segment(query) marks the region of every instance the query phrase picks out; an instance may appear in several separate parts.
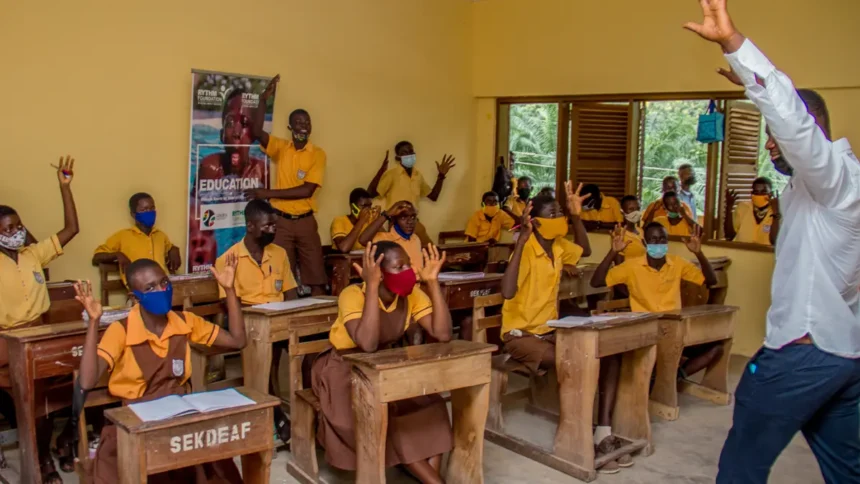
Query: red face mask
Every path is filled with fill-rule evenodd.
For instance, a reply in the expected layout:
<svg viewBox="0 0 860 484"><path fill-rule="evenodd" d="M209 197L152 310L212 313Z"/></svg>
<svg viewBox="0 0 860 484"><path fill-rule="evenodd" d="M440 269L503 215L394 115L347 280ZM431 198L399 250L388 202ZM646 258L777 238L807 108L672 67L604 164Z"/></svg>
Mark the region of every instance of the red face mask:
<svg viewBox="0 0 860 484"><path fill-rule="evenodd" d="M410 268L397 273L383 272L383 283L385 287L398 296L405 297L411 294L417 281L416 273Z"/></svg>

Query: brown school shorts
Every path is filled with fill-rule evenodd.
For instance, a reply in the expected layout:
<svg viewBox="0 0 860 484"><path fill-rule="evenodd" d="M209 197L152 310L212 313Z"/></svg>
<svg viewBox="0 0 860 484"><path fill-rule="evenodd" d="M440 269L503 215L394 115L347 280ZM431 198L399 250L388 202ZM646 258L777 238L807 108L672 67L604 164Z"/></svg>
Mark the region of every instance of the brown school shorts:
<svg viewBox="0 0 860 484"><path fill-rule="evenodd" d="M321 241L318 231L317 221L313 215L298 219L288 219L278 215L276 231L275 243L286 250L292 269L298 283L310 286L324 286L329 282L325 271Z"/></svg>

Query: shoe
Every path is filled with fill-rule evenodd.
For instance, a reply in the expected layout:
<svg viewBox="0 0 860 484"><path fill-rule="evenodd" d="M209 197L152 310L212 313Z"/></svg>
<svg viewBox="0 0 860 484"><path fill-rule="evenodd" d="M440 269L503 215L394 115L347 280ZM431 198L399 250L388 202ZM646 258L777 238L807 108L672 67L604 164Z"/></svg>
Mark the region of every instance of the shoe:
<svg viewBox="0 0 860 484"><path fill-rule="evenodd" d="M621 457L619 457L616 461L619 467L626 468L630 467L634 465L634 462L632 457L630 454L626 454Z"/></svg>
<svg viewBox="0 0 860 484"><path fill-rule="evenodd" d="M615 461L610 461L602 466L602 467L598 469L598 472L604 474L614 474L619 472L620 470L619 464Z"/></svg>

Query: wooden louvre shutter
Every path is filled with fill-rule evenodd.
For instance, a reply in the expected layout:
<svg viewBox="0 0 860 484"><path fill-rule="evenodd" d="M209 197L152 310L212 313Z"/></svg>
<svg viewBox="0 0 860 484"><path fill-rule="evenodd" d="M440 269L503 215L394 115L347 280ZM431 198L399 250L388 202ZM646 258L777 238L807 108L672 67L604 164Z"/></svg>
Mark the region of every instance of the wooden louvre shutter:
<svg viewBox="0 0 860 484"><path fill-rule="evenodd" d="M618 198L623 197L626 193L629 153L629 135L632 104L574 103L571 111L572 129L570 152L571 156L571 165L570 179L576 183L596 183L604 194Z"/></svg>
<svg viewBox="0 0 860 484"><path fill-rule="evenodd" d="M733 100L726 103L725 139L723 144L720 173L720 190L717 197L720 202L720 219L719 224L720 234L723 238L723 222L725 215L725 192L730 189L736 192L738 201L750 200L753 179L757 178L761 130L761 115L757 108L751 103L747 101Z"/></svg>

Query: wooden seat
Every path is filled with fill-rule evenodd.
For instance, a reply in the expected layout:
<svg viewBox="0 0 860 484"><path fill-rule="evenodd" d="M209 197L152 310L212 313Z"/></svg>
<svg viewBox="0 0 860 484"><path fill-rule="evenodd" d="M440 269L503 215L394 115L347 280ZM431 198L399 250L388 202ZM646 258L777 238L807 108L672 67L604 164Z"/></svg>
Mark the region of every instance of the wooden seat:
<svg viewBox="0 0 860 484"><path fill-rule="evenodd" d="M120 402L119 398L112 396L109 392L107 387L110 374L106 372L93 389L88 392L85 402L78 421L78 429L79 439L77 452L78 458L75 465L77 473L81 482L89 482L89 478L92 474L93 461L89 456L89 443L88 426L86 418L86 408L98 407ZM78 369L73 372L73 380L77 380L79 376Z"/></svg>
<svg viewBox="0 0 860 484"><path fill-rule="evenodd" d="M461 242L465 241L466 237L464 230L459 230L455 231L440 231L438 238L438 244L441 245L451 242Z"/></svg>
<svg viewBox="0 0 860 484"><path fill-rule="evenodd" d="M592 313L593 315L597 315L614 312L621 312L630 311L630 303L629 299L620 299L616 300L602 300L598 302L596 308Z"/></svg>
<svg viewBox="0 0 860 484"><path fill-rule="evenodd" d="M114 263L98 263L100 283L101 303L104 305L109 305L109 297L111 292L126 291L126 287L119 277L120 273L118 264Z"/></svg>

